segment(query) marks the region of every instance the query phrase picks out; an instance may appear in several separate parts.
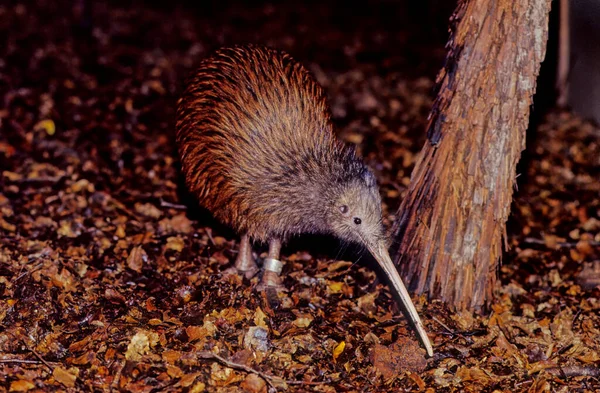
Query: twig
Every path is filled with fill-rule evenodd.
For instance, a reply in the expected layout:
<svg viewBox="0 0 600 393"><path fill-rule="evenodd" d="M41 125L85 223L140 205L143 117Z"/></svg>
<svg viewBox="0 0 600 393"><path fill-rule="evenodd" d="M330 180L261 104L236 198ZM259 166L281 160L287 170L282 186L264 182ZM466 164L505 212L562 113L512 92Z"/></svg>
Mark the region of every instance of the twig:
<svg viewBox="0 0 600 393"><path fill-rule="evenodd" d="M310 381L292 380L286 380L285 383L291 385L320 385L329 384L337 381L333 381L329 380L323 381Z"/></svg>
<svg viewBox="0 0 600 393"><path fill-rule="evenodd" d="M29 275L38 270L43 266L43 263L39 263L31 269L27 271L22 273L17 277L13 280L13 282L17 282L18 281L25 276Z"/></svg>
<svg viewBox="0 0 600 393"><path fill-rule="evenodd" d="M35 355L42 363L48 367L51 372L55 371L54 370L52 366L36 351L32 348L26 348ZM27 343L23 342L24 345L27 345L25 344Z"/></svg>
<svg viewBox="0 0 600 393"><path fill-rule="evenodd" d="M0 359L0 363L9 363L28 364L43 364L46 363L39 360L19 359ZM47 365L49 364L44 364Z"/></svg>
<svg viewBox="0 0 600 393"><path fill-rule="evenodd" d="M59 175L61 176L47 177L40 177L24 178L16 180L14 181L17 183L23 184L27 184L46 183L55 184L68 177L67 175Z"/></svg>
<svg viewBox="0 0 600 393"><path fill-rule="evenodd" d="M108 193L102 192L102 193L106 199L107 203L110 202L119 210L131 217L132 219L136 220L140 217L139 216L127 208L124 204L114 197Z"/></svg>
<svg viewBox="0 0 600 393"><path fill-rule="evenodd" d="M515 386L517 387L521 387L523 385L528 384L532 384L533 382L533 380L529 379L527 380L521 381L516 383Z"/></svg>
<svg viewBox="0 0 600 393"><path fill-rule="evenodd" d="M122 374L122 372L126 364L126 362L127 361L123 360L115 377L111 384L110 389L111 392L114 390L112 389L118 387L118 384Z"/></svg>
<svg viewBox="0 0 600 393"><path fill-rule="evenodd" d="M278 377L272 376L248 366L230 361L212 352L208 351L200 351L198 354L199 357L203 359L211 359L216 360L228 367L245 371L246 372L255 374L266 380L266 381L271 387L275 387L273 383L275 381L280 383L280 384L284 382L284 380Z"/></svg>
<svg viewBox="0 0 600 393"><path fill-rule="evenodd" d="M498 323L498 325L497 325L500 331L504 336L509 343L513 345L515 345L515 343L513 337L510 333L502 323Z"/></svg>
<svg viewBox="0 0 600 393"><path fill-rule="evenodd" d="M589 366L571 365L573 366L559 367L554 367L545 369L545 371L553 375L567 377L583 376L590 377L600 377L600 367Z"/></svg>
<svg viewBox="0 0 600 393"><path fill-rule="evenodd" d="M547 244L544 240L530 237L528 237L523 240L524 243L532 244L547 245ZM578 243L576 242L558 242L557 241L556 246L564 248L571 248L576 247ZM600 241L591 241L587 240L586 242L592 247L596 247L600 246Z"/></svg>
<svg viewBox="0 0 600 393"><path fill-rule="evenodd" d="M450 334L455 335L457 334L450 328L442 322L437 318L434 316L431 318L435 321L448 331Z"/></svg>
<svg viewBox="0 0 600 393"><path fill-rule="evenodd" d="M162 207L166 207L181 210L187 210L187 206L185 205L172 203L164 200L161 197L160 200L160 206Z"/></svg>
<svg viewBox="0 0 600 393"><path fill-rule="evenodd" d="M271 387L276 388L276 385L290 384L291 385L318 385L331 383L331 381L309 381L289 380L285 380L279 377L273 376L260 371L248 366L228 360L210 351L202 351L198 352L198 356L203 359L211 359L216 360L228 367L240 370L257 375L265 380Z"/></svg>

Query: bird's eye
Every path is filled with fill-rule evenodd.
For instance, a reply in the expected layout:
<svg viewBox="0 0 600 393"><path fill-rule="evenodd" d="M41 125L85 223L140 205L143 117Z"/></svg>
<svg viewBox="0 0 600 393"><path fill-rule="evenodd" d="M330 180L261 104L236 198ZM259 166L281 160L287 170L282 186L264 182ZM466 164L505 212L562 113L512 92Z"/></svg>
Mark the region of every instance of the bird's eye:
<svg viewBox="0 0 600 393"><path fill-rule="evenodd" d="M362 222L362 220L360 218L356 217L354 217L354 222L356 225L360 225Z"/></svg>
<svg viewBox="0 0 600 393"><path fill-rule="evenodd" d="M343 205L339 207L340 211L342 214L346 214L347 213L349 209L347 205Z"/></svg>

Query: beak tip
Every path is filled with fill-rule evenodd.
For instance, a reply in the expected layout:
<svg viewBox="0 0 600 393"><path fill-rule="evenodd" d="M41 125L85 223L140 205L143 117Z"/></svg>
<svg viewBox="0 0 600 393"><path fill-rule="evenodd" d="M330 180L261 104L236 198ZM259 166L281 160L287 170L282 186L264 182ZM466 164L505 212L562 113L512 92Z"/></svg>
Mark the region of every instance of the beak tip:
<svg viewBox="0 0 600 393"><path fill-rule="evenodd" d="M427 357L432 358L434 354L433 349L430 343L428 342L426 343L425 344L425 348L427 353Z"/></svg>
<svg viewBox="0 0 600 393"><path fill-rule="evenodd" d="M433 357L434 352L431 344L424 327L411 299L392 261L387 252L387 248L384 242L380 242L376 245L369 246L370 251L383 269L390 280L406 309L408 318L413 324L416 329L417 336L425 348L428 357Z"/></svg>

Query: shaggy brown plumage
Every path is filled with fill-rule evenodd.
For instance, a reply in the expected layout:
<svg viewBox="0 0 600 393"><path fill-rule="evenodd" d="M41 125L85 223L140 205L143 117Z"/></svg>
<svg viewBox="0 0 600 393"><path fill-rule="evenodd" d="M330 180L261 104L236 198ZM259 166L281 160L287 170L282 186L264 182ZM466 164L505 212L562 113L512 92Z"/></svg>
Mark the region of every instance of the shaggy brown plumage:
<svg viewBox="0 0 600 393"><path fill-rule="evenodd" d="M250 250L249 238L271 243L261 286L278 286L280 244L291 236L306 233L330 233L345 241L360 243L367 247L381 265L407 312L430 356L432 349L416 310L387 252L381 216L381 200L374 176L350 148L341 143L334 135L324 92L307 70L289 55L269 48L256 46L238 46L222 49L203 61L188 81L177 109L177 142L187 186L203 206L243 236L235 268L250 277L257 271Z"/></svg>
<svg viewBox="0 0 600 393"><path fill-rule="evenodd" d="M276 236L284 240L291 235L309 232L332 233L331 219L342 218L334 208L349 187L359 187L361 191L351 196L373 201L364 210L376 224L380 224L381 217L379 196L374 177L349 147L344 146L334 135L325 94L307 70L288 54L264 47L246 46L221 49L203 62L188 81L177 110L177 139L186 183L201 204L222 221L254 239L264 241ZM358 200L345 203L352 206L360 204ZM346 240L359 241L354 236Z"/></svg>

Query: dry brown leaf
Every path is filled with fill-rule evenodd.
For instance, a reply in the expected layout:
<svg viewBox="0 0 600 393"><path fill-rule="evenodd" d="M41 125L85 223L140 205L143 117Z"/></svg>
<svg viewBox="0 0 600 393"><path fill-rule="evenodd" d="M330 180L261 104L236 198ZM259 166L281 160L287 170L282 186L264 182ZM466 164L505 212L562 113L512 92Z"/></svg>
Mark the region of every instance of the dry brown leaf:
<svg viewBox="0 0 600 393"><path fill-rule="evenodd" d="M13 232L16 231L16 225L11 224L3 219L4 218L0 217L0 228L1 228L9 232Z"/></svg>
<svg viewBox="0 0 600 393"><path fill-rule="evenodd" d="M509 359L516 356L520 353L517 347L513 344L508 341L505 336L501 332L498 336L495 342L495 344L492 348L492 353L497 356L504 359Z"/></svg>
<svg viewBox="0 0 600 393"><path fill-rule="evenodd" d="M104 295L106 299L114 303L125 303L126 301L125 297L120 293L116 290L112 288L107 288Z"/></svg>
<svg viewBox="0 0 600 393"><path fill-rule="evenodd" d="M183 374L183 372L179 367L171 365L167 365L167 373L170 377L175 378L180 378Z"/></svg>
<svg viewBox="0 0 600 393"><path fill-rule="evenodd" d="M172 350L167 350L163 351L162 356L163 361L169 364L175 364L181 357L181 353L180 351Z"/></svg>
<svg viewBox="0 0 600 393"><path fill-rule="evenodd" d="M253 319L255 325L263 328L267 330L268 330L268 327L265 320L267 316L264 313L260 307L257 307L257 308L254 314Z"/></svg>
<svg viewBox="0 0 600 393"><path fill-rule="evenodd" d="M198 340L202 340L211 335L211 333L203 326L188 326L185 331L188 337L188 341L191 342Z"/></svg>
<svg viewBox="0 0 600 393"><path fill-rule="evenodd" d="M128 345L127 350L124 357L128 360L139 362L143 356L149 352L151 347L154 347L159 340L159 337L157 333L148 331L144 331L140 330L131 339Z"/></svg>
<svg viewBox="0 0 600 393"><path fill-rule="evenodd" d="M407 374L407 375L417 386L420 391L422 391L424 388L425 390L426 385L422 378L416 373L408 371Z"/></svg>
<svg viewBox="0 0 600 393"><path fill-rule="evenodd" d="M363 313L370 317L376 314L377 308L375 301L379 295L379 291L377 290L366 294L358 298L357 301L358 306L362 313Z"/></svg>
<svg viewBox="0 0 600 393"><path fill-rule="evenodd" d="M475 320L472 312L468 310L460 310L450 315L451 319L455 322L459 329L464 331L472 329L475 323Z"/></svg>
<svg viewBox="0 0 600 393"><path fill-rule="evenodd" d="M54 379L62 384L67 387L74 387L76 381L79 374L79 369L75 367L71 367L68 371L60 366L53 369L53 375Z"/></svg>
<svg viewBox="0 0 600 393"><path fill-rule="evenodd" d="M353 263L348 261L334 261L336 262L329 263L327 266L327 270L330 272L334 272L338 270L346 269L353 265Z"/></svg>
<svg viewBox="0 0 600 393"><path fill-rule="evenodd" d="M186 234L190 234L193 230L192 221L187 218L185 214L179 214L169 218L165 218L159 222L159 231L162 233L167 233L176 232Z"/></svg>
<svg viewBox="0 0 600 393"><path fill-rule="evenodd" d="M114 235L119 238L122 239L126 237L125 226L123 225L118 225Z"/></svg>
<svg viewBox="0 0 600 393"><path fill-rule="evenodd" d="M23 177L21 174L9 171L2 171L3 177L4 177L11 181L18 181L22 179Z"/></svg>
<svg viewBox="0 0 600 393"><path fill-rule="evenodd" d="M545 377L541 376L537 378L528 390L528 393L547 393L551 392L551 386L549 382L547 381Z"/></svg>
<svg viewBox="0 0 600 393"><path fill-rule="evenodd" d="M140 246L135 246L131 251L127 259L127 266L131 269L139 273L141 272L144 264L147 260L147 255L144 249Z"/></svg>
<svg viewBox="0 0 600 393"><path fill-rule="evenodd" d="M571 344L574 338L574 333L572 329L573 318L573 314L570 308L566 308L555 316L550 326L550 329L554 338L562 345L567 345Z"/></svg>
<svg viewBox="0 0 600 393"><path fill-rule="evenodd" d="M156 219L161 217L162 213L157 207L149 203L142 204L140 203L136 203L135 206L135 211L140 214L144 215L144 216Z"/></svg>
<svg viewBox="0 0 600 393"><path fill-rule="evenodd" d="M30 390L34 388L35 388L35 384L33 382L26 380L16 380L11 382L9 390L11 392L22 392Z"/></svg>
<svg viewBox="0 0 600 393"><path fill-rule="evenodd" d="M71 360L71 363L75 365L85 365L89 364L95 360L96 356L97 355L93 352L86 352L84 353L78 357Z"/></svg>
<svg viewBox="0 0 600 393"><path fill-rule="evenodd" d="M457 369L456 376L458 377L464 382L473 382L479 385L485 385L489 383L491 379L483 370L478 367L472 367L462 366Z"/></svg>
<svg viewBox="0 0 600 393"><path fill-rule="evenodd" d="M300 328L305 328L309 326L313 320L314 318L309 314L304 314L300 316L295 320L293 322L294 325Z"/></svg>
<svg viewBox="0 0 600 393"><path fill-rule="evenodd" d="M74 284L75 284L72 274L67 269L63 268L59 274L52 274L50 278L51 278L52 284L67 291L72 291L76 289Z"/></svg>
<svg viewBox="0 0 600 393"><path fill-rule="evenodd" d="M236 373L232 368L222 366L216 362L212 362L210 367L211 371L210 376L213 382L216 386L221 387L240 381L245 377L240 374Z"/></svg>
<svg viewBox="0 0 600 393"><path fill-rule="evenodd" d="M246 377L239 386L246 392L253 393L267 393L267 385L265 381L257 375L250 373Z"/></svg>
<svg viewBox="0 0 600 393"><path fill-rule="evenodd" d="M377 344L372 348L370 358L373 365L382 375L384 379L388 379L400 374L405 371L421 372L425 369L427 362L425 358L425 352L417 343L410 339L406 338L400 338L399 340L388 347L386 346Z"/></svg>
<svg viewBox="0 0 600 393"><path fill-rule="evenodd" d="M201 382L197 382L189 391L189 393L200 393L205 391L206 387L205 383Z"/></svg>
<svg viewBox="0 0 600 393"><path fill-rule="evenodd" d="M251 326L248 330L244 337L243 344L245 348L265 353L270 349L270 343L268 337L268 330L262 327L258 326Z"/></svg>
<svg viewBox="0 0 600 393"><path fill-rule="evenodd" d="M165 245L166 250L173 250L179 252L183 250L185 245L184 241L181 237L177 236L175 237L171 237L167 238L167 242L166 247Z"/></svg>
<svg viewBox="0 0 600 393"><path fill-rule="evenodd" d="M59 226L57 230L57 234L61 237L75 238L75 237L79 236L79 231L74 231L72 226L72 222L68 220L61 220Z"/></svg>
<svg viewBox="0 0 600 393"><path fill-rule="evenodd" d="M179 382L179 385L183 387L188 387L194 383L196 379L201 373L199 372L194 372L196 373L192 373L184 375Z"/></svg>

